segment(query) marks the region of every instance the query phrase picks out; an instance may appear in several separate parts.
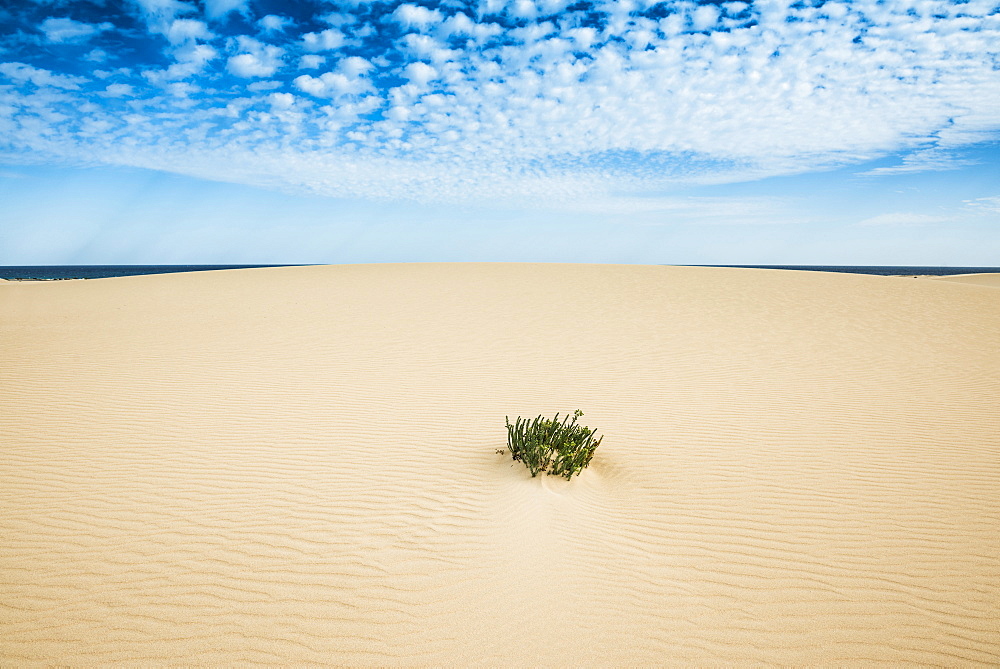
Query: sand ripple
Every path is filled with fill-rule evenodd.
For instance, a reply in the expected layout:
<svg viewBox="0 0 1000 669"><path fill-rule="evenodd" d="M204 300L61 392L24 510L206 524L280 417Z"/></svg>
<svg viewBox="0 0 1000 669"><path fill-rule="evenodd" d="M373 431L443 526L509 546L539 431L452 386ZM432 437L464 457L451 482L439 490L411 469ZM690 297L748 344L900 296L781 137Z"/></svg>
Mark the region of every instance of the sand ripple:
<svg viewBox="0 0 1000 669"><path fill-rule="evenodd" d="M689 664L1000 664L1000 410L1000 292L990 285L802 272L626 266L479 264L418 264L265 269L0 286L0 663L9 666L64 664L447 664L526 665ZM577 409L606 436L589 470L573 481L536 478L493 451L505 443L504 417Z"/></svg>

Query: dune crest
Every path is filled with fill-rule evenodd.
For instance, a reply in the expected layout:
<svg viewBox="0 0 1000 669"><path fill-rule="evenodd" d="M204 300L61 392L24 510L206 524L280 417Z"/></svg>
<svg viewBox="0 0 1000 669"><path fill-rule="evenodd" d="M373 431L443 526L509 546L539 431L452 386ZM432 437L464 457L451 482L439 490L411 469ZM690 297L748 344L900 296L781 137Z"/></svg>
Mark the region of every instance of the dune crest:
<svg viewBox="0 0 1000 669"><path fill-rule="evenodd" d="M652 266L473 263L291 267L0 286L0 534L0 659L6 665L313 663L493 665L1000 663L1000 558L996 549L1000 499L1000 355L1000 292L955 282L790 271ZM605 437L590 467L573 480L530 476L522 465L494 452L505 444L504 418L577 410Z"/></svg>

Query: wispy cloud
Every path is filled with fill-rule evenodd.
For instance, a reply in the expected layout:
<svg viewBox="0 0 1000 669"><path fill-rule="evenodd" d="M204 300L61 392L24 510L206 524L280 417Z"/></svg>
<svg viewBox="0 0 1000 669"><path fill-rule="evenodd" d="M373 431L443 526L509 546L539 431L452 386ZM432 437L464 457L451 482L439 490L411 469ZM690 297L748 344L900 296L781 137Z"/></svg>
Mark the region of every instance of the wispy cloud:
<svg viewBox="0 0 1000 669"><path fill-rule="evenodd" d="M938 149L916 151L908 155L904 155L898 165L878 167L859 173L864 176L883 176L934 171L950 171L976 164L978 161L962 157L960 153Z"/></svg>
<svg viewBox="0 0 1000 669"><path fill-rule="evenodd" d="M585 196L659 192L679 184L734 181L818 170L897 154L900 164L867 171L870 176L950 169L966 164L961 147L1000 135L1000 23L993 0L794 3L613 2L550 0L481 0L477 2L333 2L287 6L287 15L257 15L246 0L212 0L203 5L175 0L130 0L125 14L100 4L44 16L25 12L52 44L45 50L10 39L0 69L0 115L6 152L52 160L88 160L148 167L301 191L374 198L578 200ZM89 70L85 54L100 50L106 60Z"/></svg>
<svg viewBox="0 0 1000 669"><path fill-rule="evenodd" d="M1000 196L995 197L986 197L962 201L967 209L978 213L989 214L1000 214Z"/></svg>
<svg viewBox="0 0 1000 669"><path fill-rule="evenodd" d="M103 22L99 24L93 24L76 21L70 18L63 17L55 18L51 17L44 20L39 27L49 42L58 44L67 43L77 43L86 41L101 32L113 29L114 25L109 22Z"/></svg>

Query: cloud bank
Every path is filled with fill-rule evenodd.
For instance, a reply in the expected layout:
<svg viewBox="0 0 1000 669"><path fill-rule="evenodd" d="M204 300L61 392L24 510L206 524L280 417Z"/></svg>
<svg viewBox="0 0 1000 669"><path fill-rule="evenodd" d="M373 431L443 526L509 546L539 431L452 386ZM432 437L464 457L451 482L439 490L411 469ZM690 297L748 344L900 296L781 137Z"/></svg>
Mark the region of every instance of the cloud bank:
<svg viewBox="0 0 1000 669"><path fill-rule="evenodd" d="M764 0L755 2L500 0L421 2L366 1L298 3L256 15L254 2L215 0L201 6L177 0L133 0L117 12L102 3L28 3L8 13L0 55L0 148L7 161L91 162L154 168L219 180L339 196L433 200L581 201L599 194L628 196L663 191L679 184L728 182L823 169L897 155L899 164L873 170L873 176L946 168L962 164L961 148L1000 137L1000 11L993 0L862 0L847 2Z"/></svg>

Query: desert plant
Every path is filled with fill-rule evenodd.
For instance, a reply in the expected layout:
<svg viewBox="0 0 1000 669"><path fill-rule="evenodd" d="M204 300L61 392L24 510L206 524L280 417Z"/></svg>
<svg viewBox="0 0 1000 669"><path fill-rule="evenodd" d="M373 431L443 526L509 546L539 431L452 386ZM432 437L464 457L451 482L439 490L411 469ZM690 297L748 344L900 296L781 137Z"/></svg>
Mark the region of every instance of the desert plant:
<svg viewBox="0 0 1000 669"><path fill-rule="evenodd" d="M522 461L534 477L541 472L562 476L568 480L575 474L579 474L590 462L603 437L595 438L595 430L577 424L577 418L583 415L583 411L577 410L571 415L567 415L560 423L558 412L552 420L540 415L532 420L517 417L512 425L506 416L505 421L508 432L508 449L515 461Z"/></svg>

